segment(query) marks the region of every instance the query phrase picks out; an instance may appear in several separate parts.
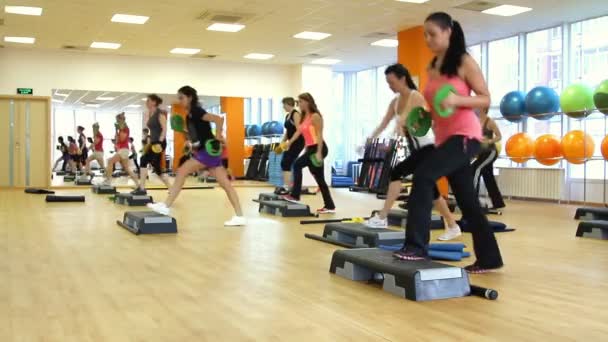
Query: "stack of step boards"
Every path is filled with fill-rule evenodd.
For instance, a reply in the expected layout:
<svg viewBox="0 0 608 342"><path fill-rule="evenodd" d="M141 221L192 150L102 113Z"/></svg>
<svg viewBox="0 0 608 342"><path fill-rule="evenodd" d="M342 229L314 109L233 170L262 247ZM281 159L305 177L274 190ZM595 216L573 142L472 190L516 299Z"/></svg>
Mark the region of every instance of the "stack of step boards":
<svg viewBox="0 0 608 342"><path fill-rule="evenodd" d="M578 208L575 215L575 219L583 219L584 221L579 222L576 233L576 237L584 237L608 240L608 208L590 207L584 207L582 208Z"/></svg>
<svg viewBox="0 0 608 342"><path fill-rule="evenodd" d="M389 225L401 227L405 229L407 223L408 211L400 209L391 209L387 217ZM431 219L431 229L443 229L444 225L442 217L436 214L432 214ZM373 211L372 216L377 213L377 211Z"/></svg>
<svg viewBox="0 0 608 342"><path fill-rule="evenodd" d="M92 192L98 194L114 194L116 193L116 189L114 186L108 185L93 185L92 188Z"/></svg>
<svg viewBox="0 0 608 342"><path fill-rule="evenodd" d="M334 252L331 263L330 272L350 280L359 281L382 281L384 291L415 301L423 301L463 297L469 295L471 290L467 273L461 268L430 261L404 261L393 258L391 251L373 248L364 249L339 250Z"/></svg>
<svg viewBox="0 0 608 342"><path fill-rule="evenodd" d="M114 197L114 202L118 204L132 206L145 206L149 203L153 203L153 197L146 195L135 195L127 193L117 193Z"/></svg>
<svg viewBox="0 0 608 342"><path fill-rule="evenodd" d="M142 234L172 234L177 233L177 229L176 220L171 217L153 212L143 211L137 212L127 212L124 214L123 221L117 221L117 224L122 227L137 235Z"/></svg>
<svg viewBox="0 0 608 342"><path fill-rule="evenodd" d="M289 202L289 201L282 200L280 196L273 193L262 193L255 202L259 203L259 212L284 217L306 217L315 216L310 212L310 208L307 204Z"/></svg>

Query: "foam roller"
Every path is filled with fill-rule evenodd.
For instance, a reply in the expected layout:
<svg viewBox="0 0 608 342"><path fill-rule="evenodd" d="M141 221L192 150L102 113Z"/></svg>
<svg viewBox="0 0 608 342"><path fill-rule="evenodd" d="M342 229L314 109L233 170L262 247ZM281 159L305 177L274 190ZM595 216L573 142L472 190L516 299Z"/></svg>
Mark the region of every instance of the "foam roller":
<svg viewBox="0 0 608 342"><path fill-rule="evenodd" d="M47 195L46 198L46 202L85 202L85 196L81 195Z"/></svg>

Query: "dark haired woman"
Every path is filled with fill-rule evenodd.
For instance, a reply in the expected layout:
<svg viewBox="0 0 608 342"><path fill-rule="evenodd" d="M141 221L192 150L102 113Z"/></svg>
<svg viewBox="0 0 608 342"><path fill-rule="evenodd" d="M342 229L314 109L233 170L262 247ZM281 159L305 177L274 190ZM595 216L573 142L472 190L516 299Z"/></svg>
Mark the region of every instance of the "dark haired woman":
<svg viewBox="0 0 608 342"><path fill-rule="evenodd" d="M374 139L386 128L393 117L397 117L397 126L401 135L405 136L410 154L406 159L396 165L391 174L391 180L384 205L382 210L368 220L365 225L372 228L388 228L387 215L401 192L401 179L412 174L421 161L428 157L434 149L434 137L430 129L426 136L418 137L414 136L404 128L408 114L416 107L428 108L424 97L418 91L408 70L402 64L396 64L388 67L385 71L386 80L390 88L397 96L393 99L381 124L375 131L371 138ZM434 194L435 206L446 221L445 233L438 239L444 241L453 239L461 235L461 231L445 200L435 186Z"/></svg>
<svg viewBox="0 0 608 342"><path fill-rule="evenodd" d="M71 173L75 173L79 167L80 163L80 149L79 149L75 139L71 136L68 136L67 141L68 139L68 147L69 159L70 171Z"/></svg>
<svg viewBox="0 0 608 342"><path fill-rule="evenodd" d="M483 140L481 151L473 163L474 175L474 183L478 196L479 196L481 178L483 178L486 189L492 203L492 209L500 209L505 207L505 204L493 173L493 165L497 158L499 153L497 149L496 143L500 141L502 137L500 130L494 120L488 116L488 108L481 108L479 117L482 127Z"/></svg>
<svg viewBox="0 0 608 342"><path fill-rule="evenodd" d="M279 195L285 195L289 193L289 186L292 181L292 168L294 163L304 148L304 139L298 131L302 117L300 113L295 108L295 100L291 97L282 98L283 107L286 113L284 124L285 129L285 133L281 142L287 144L288 149L282 153L281 168L283 172L283 182L284 186L279 190ZM287 143L293 139L293 143Z"/></svg>
<svg viewBox="0 0 608 342"><path fill-rule="evenodd" d="M174 202L182 188L187 177L191 174L203 169L208 169L226 193L229 200L234 209L236 215L230 220L224 223L225 226L242 226L246 224L246 220L243 215L237 193L232 186L227 173L222 164L221 156L213 156L208 153L205 147L207 142L216 139L223 142L224 139L222 135L224 122L223 116L207 113L200 105L197 91L193 88L189 86L184 86L178 90L178 99L181 105L188 110L187 120L186 120L189 138L195 151L191 159L187 160L179 169L174 182L170 189L168 198L163 202L148 204L148 207L157 212L166 215L170 215L170 208ZM215 123L217 137L213 135L211 128L211 122Z"/></svg>
<svg viewBox="0 0 608 342"><path fill-rule="evenodd" d="M447 176L449 182L465 220L471 225L476 259L475 263L464 268L471 273L484 273L502 267L503 263L496 239L481 208L474 186L472 168L469 161L478 153L482 139L480 122L472 108L486 108L490 103L489 92L481 70L473 58L467 54L464 34L459 23L455 21L446 13L438 12L427 17L424 25L426 43L435 56L428 69L429 80L424 93L427 102L432 103L435 95L443 85L450 84L455 88L457 93L452 93L440 104L444 108L454 108L453 114L448 117L442 117L432 108L433 127L436 147L418 166L414 173L412 192L408 204L409 210L406 231L406 240L404 249L395 253L394 257L405 260L419 260L428 257L430 219L435 183L441 176Z"/></svg>
<svg viewBox="0 0 608 342"><path fill-rule="evenodd" d="M95 159L98 163L100 168L103 169L104 167L104 157L103 142L104 138L100 131L100 127L98 123L94 123L92 127L93 129L93 134L92 143L90 149L93 153L86 159L85 170L86 174L91 174L90 169L91 162Z"/></svg>
<svg viewBox="0 0 608 342"><path fill-rule="evenodd" d="M148 119L146 125L150 135L146 138L150 141L149 146L144 144L144 150L141 159L139 171L139 187L132 192L132 194L141 195L146 193L145 185L148 175L148 165L152 165L153 170L165 185L169 189L171 186L167 175L163 174L161 166L162 157L167 146L166 138L167 130L167 112L158 107L163 103L162 98L155 94L151 94L147 96L146 104L148 111Z"/></svg>
<svg viewBox="0 0 608 342"><path fill-rule="evenodd" d="M115 138L111 140L114 143L115 153L112 157L108 159L103 182L104 185L111 185L111 179L114 169L115 164L120 163L124 172L125 170L136 186L138 186L138 180L135 174L129 165L130 146L130 130L126 122L125 112L122 112L116 115L115 130Z"/></svg>
<svg viewBox="0 0 608 342"><path fill-rule="evenodd" d="M302 110L302 118L296 134L287 141L288 146L294 144L301 134L304 140L306 149L304 154L295 161L294 166L294 179L293 188L290 194L284 196L284 199L294 202L299 202L302 188L302 172L303 168L308 167L318 185L323 197L324 203L324 207L317 210L317 214L324 214L335 213L335 206L328 186L325 180L324 173L324 164L317 166L313 164L311 159L313 158L322 163L328 153L328 149L323 137L323 119L311 94L307 93L303 93L298 96L301 112Z"/></svg>
<svg viewBox="0 0 608 342"><path fill-rule="evenodd" d="M65 143L64 138L60 136L58 140L59 145L57 146L57 150L59 150L61 154L61 155L56 161L53 167L52 171L55 171L60 162L63 162L62 166L61 171L65 171L67 163L69 163L70 159L68 151L68 147Z"/></svg>
<svg viewBox="0 0 608 342"><path fill-rule="evenodd" d="M85 128L83 126L79 126L77 127L78 137L78 146L81 152L80 158L79 165L86 165L86 161L88 157L88 148L86 145L87 138L85 134L84 133Z"/></svg>

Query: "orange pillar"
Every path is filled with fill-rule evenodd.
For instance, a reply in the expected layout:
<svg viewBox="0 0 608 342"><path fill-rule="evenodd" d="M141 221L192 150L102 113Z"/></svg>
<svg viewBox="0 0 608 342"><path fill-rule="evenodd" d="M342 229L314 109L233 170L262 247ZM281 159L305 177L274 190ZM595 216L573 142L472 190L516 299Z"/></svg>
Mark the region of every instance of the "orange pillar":
<svg viewBox="0 0 608 342"><path fill-rule="evenodd" d="M177 170L179 165L179 161L183 155L184 151L185 141L186 143L187 138L186 134L174 131L174 144L173 148L174 152L173 167L173 171ZM186 122L187 111L183 106L177 103L173 103L171 107L171 116L181 116L184 120Z"/></svg>
<svg viewBox="0 0 608 342"><path fill-rule="evenodd" d="M228 164L233 176L238 177L244 176L244 157L245 153L244 144L245 139L244 124L244 99L239 97L220 97L220 104L222 112L226 114L225 124L226 126L226 143L228 151Z"/></svg>
<svg viewBox="0 0 608 342"><path fill-rule="evenodd" d="M404 65L410 71L411 75L419 80L419 89L424 89L428 80L427 73L427 69L434 56L426 45L423 26L418 26L398 32L398 62ZM438 188L443 197L447 197L449 192L449 186L446 178L442 177L437 182Z"/></svg>

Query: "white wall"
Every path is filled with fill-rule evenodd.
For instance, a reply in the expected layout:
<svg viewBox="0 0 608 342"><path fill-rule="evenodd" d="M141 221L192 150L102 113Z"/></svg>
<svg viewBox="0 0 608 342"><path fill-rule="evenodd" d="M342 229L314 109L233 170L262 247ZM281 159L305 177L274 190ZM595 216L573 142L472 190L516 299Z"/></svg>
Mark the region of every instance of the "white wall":
<svg viewBox="0 0 608 342"><path fill-rule="evenodd" d="M76 52L6 48L0 50L0 94L14 94L17 87L34 88L34 94L46 96L51 94L51 89L67 89L141 92L146 93L175 93L179 87L187 84L193 86L203 95L248 97L252 96L279 97L298 91L294 86L292 66L222 62L181 57L156 58L152 57L116 56Z"/></svg>

